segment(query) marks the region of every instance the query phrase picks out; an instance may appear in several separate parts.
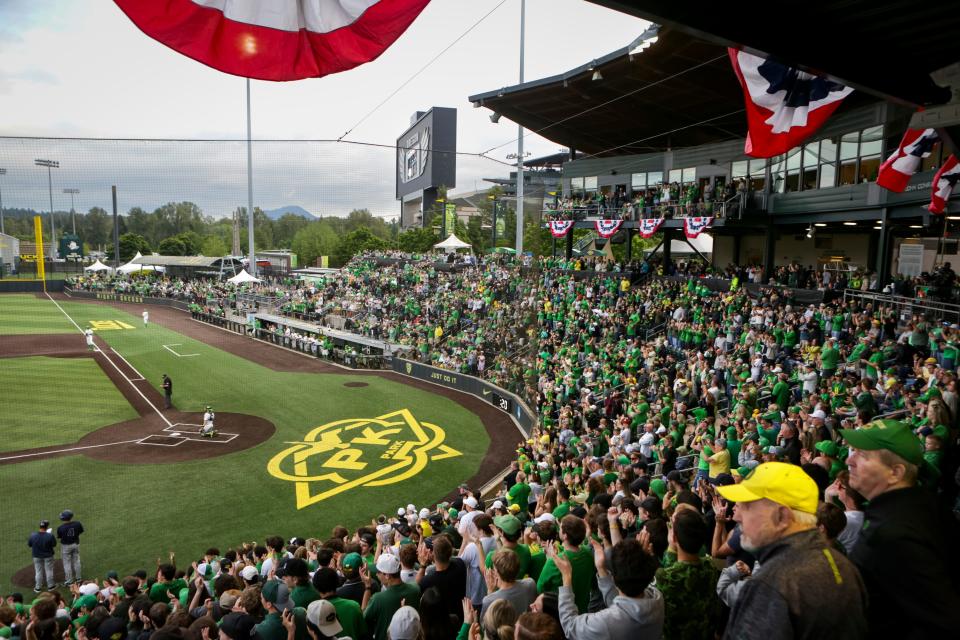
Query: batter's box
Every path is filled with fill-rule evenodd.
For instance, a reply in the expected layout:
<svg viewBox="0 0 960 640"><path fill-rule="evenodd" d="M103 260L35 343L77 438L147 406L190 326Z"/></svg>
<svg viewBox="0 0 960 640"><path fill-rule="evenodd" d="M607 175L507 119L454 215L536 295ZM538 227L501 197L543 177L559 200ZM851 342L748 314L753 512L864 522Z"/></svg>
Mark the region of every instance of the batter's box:
<svg viewBox="0 0 960 640"><path fill-rule="evenodd" d="M151 435L139 440L139 444L144 444L148 445L174 447L180 445L189 438L158 435Z"/></svg>
<svg viewBox="0 0 960 640"><path fill-rule="evenodd" d="M202 429L202 425L198 424L182 423L176 423L164 429L162 431L177 433L198 434Z"/></svg>
<svg viewBox="0 0 960 640"><path fill-rule="evenodd" d="M198 434L184 437L186 440L209 443L228 443L237 438L239 434L219 432L213 437L203 437Z"/></svg>

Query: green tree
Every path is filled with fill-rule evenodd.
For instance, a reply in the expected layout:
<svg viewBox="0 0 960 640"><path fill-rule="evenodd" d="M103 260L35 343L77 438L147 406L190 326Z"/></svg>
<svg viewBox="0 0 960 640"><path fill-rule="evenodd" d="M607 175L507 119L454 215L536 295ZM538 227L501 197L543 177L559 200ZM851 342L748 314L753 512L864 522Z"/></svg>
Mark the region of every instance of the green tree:
<svg viewBox="0 0 960 640"><path fill-rule="evenodd" d="M292 251L297 254L299 263L303 265L312 265L316 263L317 258L324 255L331 256L339 243L339 238L325 218L324 220L311 222L295 234L291 244Z"/></svg>
<svg viewBox="0 0 960 640"><path fill-rule="evenodd" d="M286 213L278 220L273 223L273 240L277 248L288 248L292 247L292 242L298 231L306 227L311 222L302 216L290 213Z"/></svg>
<svg viewBox="0 0 960 640"><path fill-rule="evenodd" d="M226 244L221 238L216 235L208 235L203 240L201 246L200 253L205 256L210 257L218 257L225 256L228 252L228 248Z"/></svg>
<svg viewBox="0 0 960 640"><path fill-rule="evenodd" d="M429 251L437 241L437 237L431 228L412 228L400 234L398 241L400 250L407 252L422 252Z"/></svg>
<svg viewBox="0 0 960 640"><path fill-rule="evenodd" d="M99 207L93 207L89 211L83 218L82 224L84 240L89 246L98 248L111 242L113 229L112 218L105 210Z"/></svg>
<svg viewBox="0 0 960 640"><path fill-rule="evenodd" d="M344 266L353 256L360 252L367 250L375 250L388 248L388 243L384 240L373 235L367 228L363 227L352 232L342 238L334 253L334 260L338 266Z"/></svg>
<svg viewBox="0 0 960 640"><path fill-rule="evenodd" d="M185 244L180 236L175 236L173 237L166 238L160 242L158 250L161 255L170 256L182 256L187 255L187 249Z"/></svg>
<svg viewBox="0 0 960 640"><path fill-rule="evenodd" d="M201 249L203 241L202 237L196 231L186 231L175 236L184 244L184 253L181 255L197 255Z"/></svg>
<svg viewBox="0 0 960 640"><path fill-rule="evenodd" d="M142 235L131 233L125 233L119 237L120 258L122 262L128 262L139 252L143 255L149 255L152 251L149 242Z"/></svg>

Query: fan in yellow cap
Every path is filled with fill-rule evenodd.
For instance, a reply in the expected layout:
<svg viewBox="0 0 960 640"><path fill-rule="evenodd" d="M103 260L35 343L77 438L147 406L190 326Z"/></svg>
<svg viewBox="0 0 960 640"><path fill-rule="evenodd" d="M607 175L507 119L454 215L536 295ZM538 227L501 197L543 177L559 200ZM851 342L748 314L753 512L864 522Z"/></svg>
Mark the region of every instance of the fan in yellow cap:
<svg viewBox="0 0 960 640"><path fill-rule="evenodd" d="M803 471L801 467L786 463L771 462L760 465L741 482L737 484L716 487L722 497L733 502L749 502L766 499L789 508L811 514L816 514L818 503L818 488L814 480Z"/></svg>

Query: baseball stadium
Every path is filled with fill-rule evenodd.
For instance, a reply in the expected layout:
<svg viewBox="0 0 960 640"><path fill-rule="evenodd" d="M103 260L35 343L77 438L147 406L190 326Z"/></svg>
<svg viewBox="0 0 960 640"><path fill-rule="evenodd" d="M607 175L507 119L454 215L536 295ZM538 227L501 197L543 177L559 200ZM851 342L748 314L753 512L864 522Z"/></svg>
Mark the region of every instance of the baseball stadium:
<svg viewBox="0 0 960 640"><path fill-rule="evenodd" d="M9 125L0 123L0 638L20 640L532 640L952 637L960 626L960 288L960 160L960 67L955 42L960 17L894 0L881 6L861 0L808 8L771 31L768 5L745 0L737 10L646 0L492 0L467 7L449 0L287 0L271 3L201 0L113 0L83 16L62 0L48 7L0 9L0 32L10 23L9 73L0 74L0 93L13 96ZM38 124L65 86L37 57L55 38L65 39L81 65L96 59L134 93L192 91L193 114L173 103L84 106L62 124ZM322 131L349 124L338 139L303 135L309 100L326 103ZM94 22L113 45L67 40ZM245 138L219 134L224 113L247 125ZM495 46L518 33L519 67ZM366 141L353 130L375 131L389 121L387 140ZM525 78L525 52L552 59L532 63L538 78ZM243 85L244 108L217 99Z"/></svg>

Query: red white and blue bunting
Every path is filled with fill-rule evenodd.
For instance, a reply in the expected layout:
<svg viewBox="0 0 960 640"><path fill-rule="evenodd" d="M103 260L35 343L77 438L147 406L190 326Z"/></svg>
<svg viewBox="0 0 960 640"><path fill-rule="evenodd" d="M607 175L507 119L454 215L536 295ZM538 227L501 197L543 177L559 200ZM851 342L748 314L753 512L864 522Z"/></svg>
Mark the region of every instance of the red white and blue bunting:
<svg viewBox="0 0 960 640"><path fill-rule="evenodd" d="M664 221L663 217L658 218L646 219L640 219L639 230L640 235L644 238L650 238L656 233Z"/></svg>
<svg viewBox="0 0 960 640"><path fill-rule="evenodd" d="M609 238L615 234L622 224L622 220L595 220L595 226L598 234L604 238Z"/></svg>
<svg viewBox="0 0 960 640"><path fill-rule="evenodd" d="M684 230L687 238L695 238L711 224L713 220L713 216L706 216L704 217L688 217L684 218Z"/></svg>
<svg viewBox="0 0 960 640"><path fill-rule="evenodd" d="M570 220L554 220L549 222L550 230L552 234L555 238L560 238L566 236L569 231L573 227L574 221Z"/></svg>
<svg viewBox="0 0 960 640"><path fill-rule="evenodd" d="M931 202L927 209L934 214L943 214L957 182L960 181L960 162L952 153L935 176L933 181Z"/></svg>

